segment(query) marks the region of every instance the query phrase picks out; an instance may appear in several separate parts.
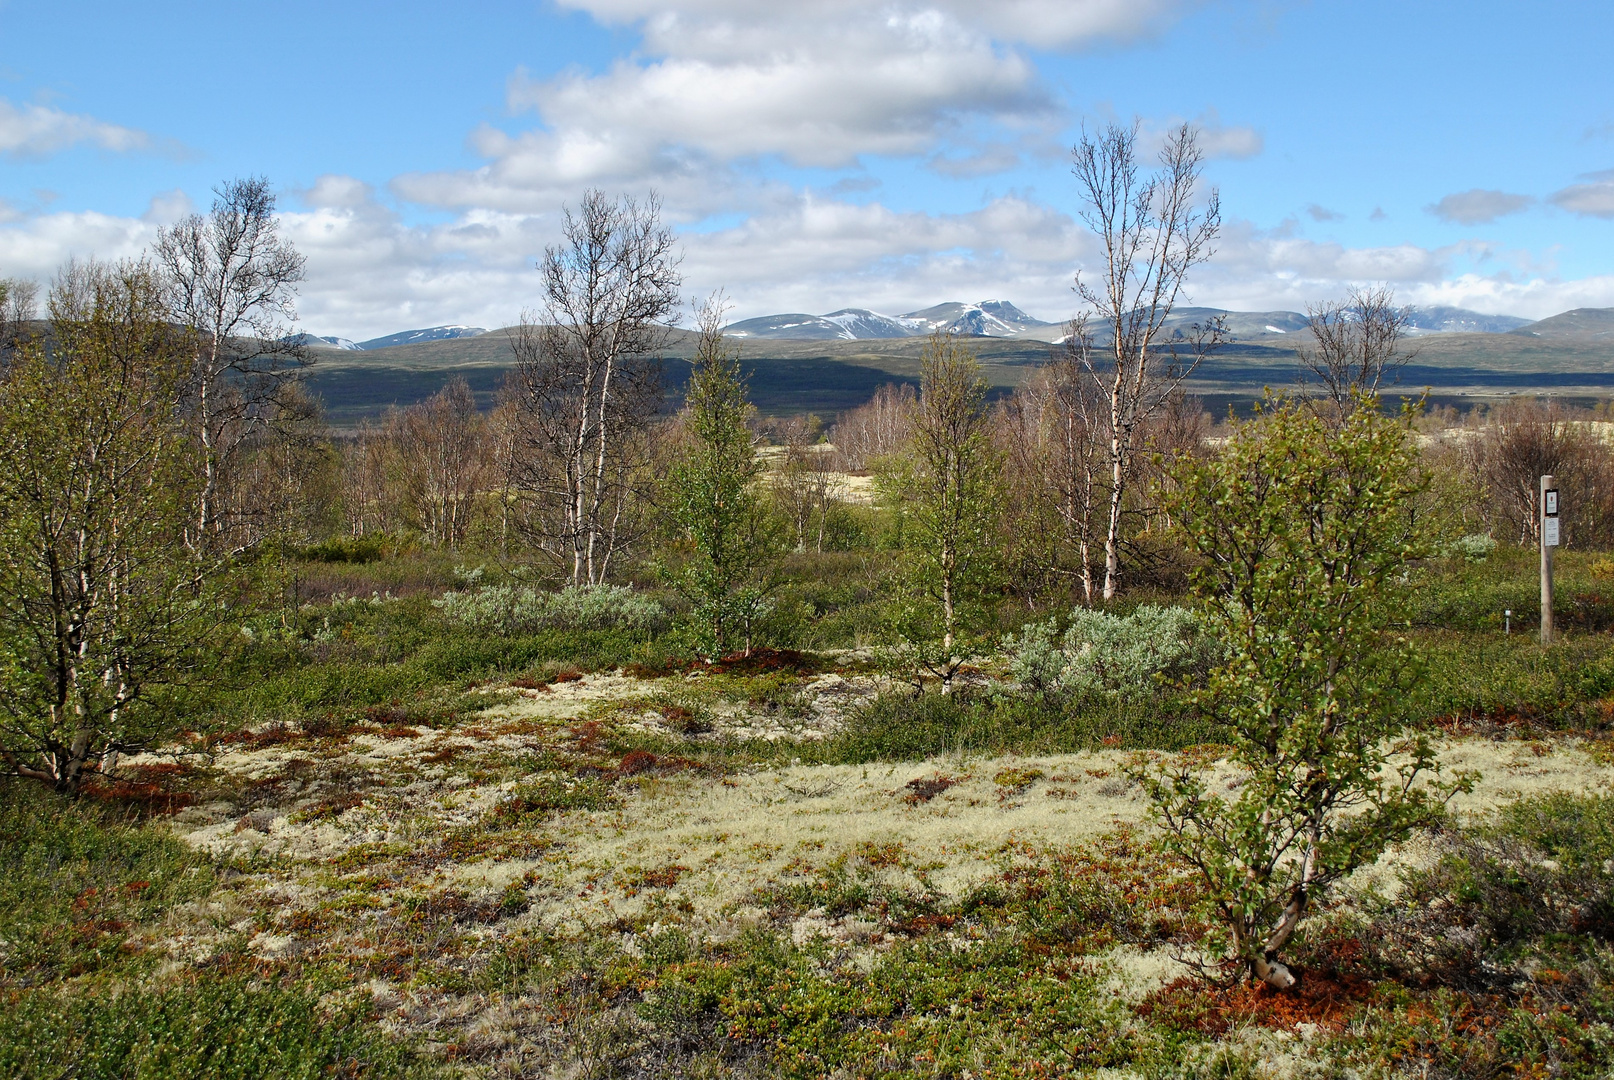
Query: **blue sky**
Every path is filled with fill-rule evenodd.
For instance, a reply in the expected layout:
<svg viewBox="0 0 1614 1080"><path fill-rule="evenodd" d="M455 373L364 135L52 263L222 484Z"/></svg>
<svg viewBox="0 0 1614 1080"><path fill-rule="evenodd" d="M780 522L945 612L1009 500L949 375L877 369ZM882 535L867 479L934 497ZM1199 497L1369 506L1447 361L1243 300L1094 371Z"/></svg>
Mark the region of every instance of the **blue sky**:
<svg viewBox="0 0 1614 1080"><path fill-rule="evenodd" d="M640 196L654 190L683 236L686 292L728 291L740 316L858 306L896 313L951 299L1007 298L1046 320L1072 314L1071 273L1093 259L1067 162L1081 125L1141 121L1146 139L1185 119L1200 126L1226 219L1218 254L1193 280L1194 302L1239 308L1302 308L1365 282L1388 282L1404 300L1539 317L1572 307L1614 305L1614 6L1604 2L1016 0L1012 2L799 0L787 6L732 0L597 0L449 5L407 2L244 5L0 0L0 178L0 274L46 279L66 258L135 256L176 215L206 208L212 186L234 175L266 174L280 190L286 230L310 259L299 307L308 330L357 338L441 322L505 325L537 297L533 260L558 234L558 210L591 186Z"/></svg>

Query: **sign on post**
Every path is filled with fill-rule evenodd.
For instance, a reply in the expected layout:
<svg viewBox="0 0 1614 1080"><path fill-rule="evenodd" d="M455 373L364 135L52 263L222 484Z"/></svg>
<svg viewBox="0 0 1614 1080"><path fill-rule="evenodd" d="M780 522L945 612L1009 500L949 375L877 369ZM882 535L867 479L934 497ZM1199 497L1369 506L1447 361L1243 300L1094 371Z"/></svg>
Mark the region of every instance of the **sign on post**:
<svg viewBox="0 0 1614 1080"><path fill-rule="evenodd" d="M1540 639L1542 644L1549 644L1553 638L1552 564L1553 558L1553 549L1561 544L1560 521L1560 495L1554 476L1545 475L1540 478L1540 569L1541 591L1541 620Z"/></svg>

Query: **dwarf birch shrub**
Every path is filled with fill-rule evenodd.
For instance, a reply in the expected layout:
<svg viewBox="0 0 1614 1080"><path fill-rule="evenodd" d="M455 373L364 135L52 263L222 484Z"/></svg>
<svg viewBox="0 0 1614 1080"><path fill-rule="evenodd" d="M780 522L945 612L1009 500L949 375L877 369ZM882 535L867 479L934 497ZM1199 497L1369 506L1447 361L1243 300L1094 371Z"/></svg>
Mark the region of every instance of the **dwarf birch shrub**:
<svg viewBox="0 0 1614 1080"><path fill-rule="evenodd" d="M1162 681L1201 678L1224 657L1220 644L1207 635L1195 613L1178 607L1142 605L1129 615L1119 616L1100 611L1076 609L1063 636L1054 620L1026 625L1019 636L1006 639L1005 646L1010 655L1010 677L1025 691L1057 702L1092 697L1134 702L1155 692Z"/></svg>

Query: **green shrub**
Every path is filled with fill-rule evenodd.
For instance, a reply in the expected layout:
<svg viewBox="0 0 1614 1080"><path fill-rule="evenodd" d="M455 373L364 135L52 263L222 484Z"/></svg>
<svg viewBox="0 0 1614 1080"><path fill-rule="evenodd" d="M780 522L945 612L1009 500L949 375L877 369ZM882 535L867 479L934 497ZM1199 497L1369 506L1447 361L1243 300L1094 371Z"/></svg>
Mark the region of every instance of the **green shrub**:
<svg viewBox="0 0 1614 1080"><path fill-rule="evenodd" d="M1011 657L1010 676L1024 691L1060 702L1096 696L1135 701L1155 694L1161 680L1200 677L1223 658L1220 645L1206 636L1195 614L1183 608L1145 605L1122 617L1095 610L1077 609L1062 637L1053 621L1026 625L1019 637L1004 642Z"/></svg>
<svg viewBox="0 0 1614 1080"><path fill-rule="evenodd" d="M1586 961L1609 962L1596 943L1614 941L1614 797L1557 792L1519 801L1505 808L1492 823L1442 835L1438 842L1442 857L1432 868L1408 872L1403 890L1373 936L1382 954L1396 968L1465 988L1509 985L1539 963L1566 970Z"/></svg>
<svg viewBox="0 0 1614 1080"><path fill-rule="evenodd" d="M360 537L338 537L316 544L296 549L291 552L295 557L311 562L335 564L362 564L376 562L390 555L396 556L404 546L398 539L381 534L367 534Z"/></svg>
<svg viewBox="0 0 1614 1080"><path fill-rule="evenodd" d="M0 986L26 984L70 974L85 974L132 961L124 946L132 928L155 918L168 907L207 894L215 880L209 861L159 827L140 827L119 821L87 800L67 801L27 781L10 781L0 787L0 890Z"/></svg>
<svg viewBox="0 0 1614 1080"><path fill-rule="evenodd" d="M210 1080L313 1080L334 1075L372 1080L421 1074L411 1046L391 1041L371 1023L367 1005L322 1008L316 990L260 984L237 978L207 977L162 987L98 988L86 994L66 989L36 990L5 995L0 1013L0 1075L27 1080L71 1076L78 1080L166 1080L177 1077L206 1077Z"/></svg>
<svg viewBox="0 0 1614 1080"><path fill-rule="evenodd" d="M1173 749L1226 739L1224 730L1177 702L1101 701L1071 708L1057 708L1045 701L1000 695L916 694L906 690L884 693L850 715L840 732L827 741L792 748L805 760L839 764L856 764L880 761L917 761L944 754L980 754L987 755L1059 753L1099 747Z"/></svg>
<svg viewBox="0 0 1614 1080"><path fill-rule="evenodd" d="M522 584L482 585L474 582L466 591L448 591L433 603L452 621L480 631L509 634L553 628L579 630L622 629L648 631L665 626L667 615L659 603L626 586L571 586L550 594Z"/></svg>
<svg viewBox="0 0 1614 1080"><path fill-rule="evenodd" d="M1389 1074L1409 1059L1434 1063L1428 1075L1608 1077L1614 1067L1614 952L1614 797L1557 792L1514 802L1487 823L1439 832L1433 838L1439 858L1431 865L1406 871L1396 896L1382 899L1371 919L1356 931L1368 969L1385 993L1343 1044L1352 1057L1380 1066L1366 1074Z"/></svg>

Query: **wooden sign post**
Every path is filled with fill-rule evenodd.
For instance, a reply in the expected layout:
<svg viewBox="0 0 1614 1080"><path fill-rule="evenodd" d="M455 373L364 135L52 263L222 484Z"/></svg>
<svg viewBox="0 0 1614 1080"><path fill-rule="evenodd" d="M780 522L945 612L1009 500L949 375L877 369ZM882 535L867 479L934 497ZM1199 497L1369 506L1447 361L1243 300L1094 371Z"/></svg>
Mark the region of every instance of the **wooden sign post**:
<svg viewBox="0 0 1614 1080"><path fill-rule="evenodd" d="M1553 584L1552 579L1553 549L1560 545L1559 494L1555 477L1550 474L1540 477L1540 517L1539 522L1540 556L1541 610L1540 638L1541 644L1550 644L1553 638Z"/></svg>

